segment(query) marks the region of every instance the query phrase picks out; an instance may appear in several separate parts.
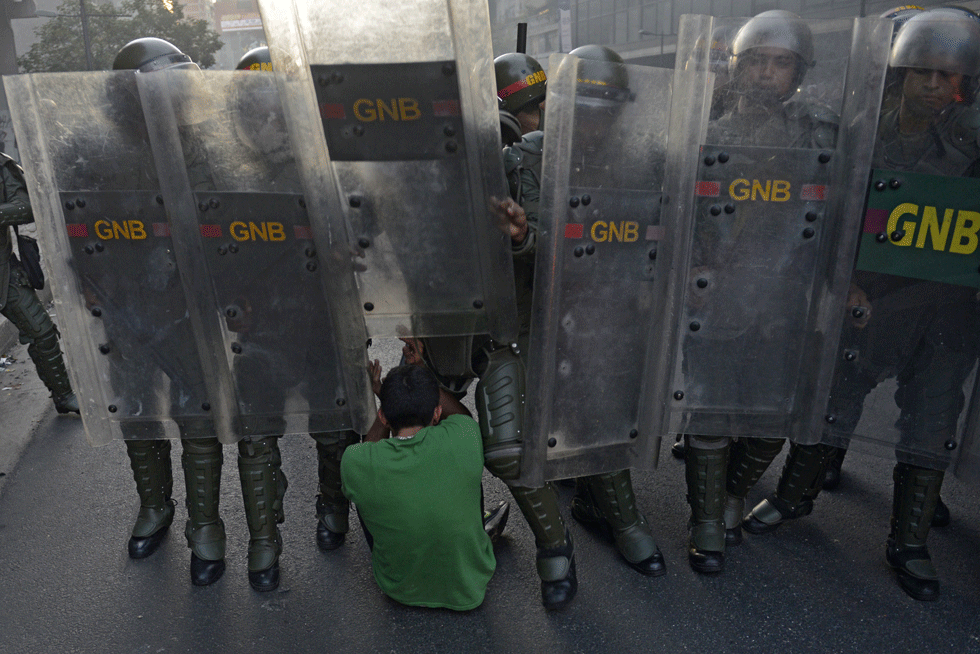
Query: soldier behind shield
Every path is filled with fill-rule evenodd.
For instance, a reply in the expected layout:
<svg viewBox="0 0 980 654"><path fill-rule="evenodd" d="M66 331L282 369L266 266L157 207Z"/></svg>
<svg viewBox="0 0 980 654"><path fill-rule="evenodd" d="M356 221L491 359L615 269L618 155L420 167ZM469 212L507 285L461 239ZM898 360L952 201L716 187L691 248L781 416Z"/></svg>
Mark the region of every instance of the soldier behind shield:
<svg viewBox="0 0 980 654"><path fill-rule="evenodd" d="M745 407L771 401L771 388L785 388L794 374L790 357L777 358L775 363L759 364L770 359L765 353L791 326L792 317L805 315L807 273L798 269L799 262L781 241L782 235L764 231L770 223L740 214L738 218L721 223L703 222L696 233L694 260L704 262L697 277L714 280L704 295L693 295L703 320L719 326L712 334L684 341L684 367L708 371L714 366L727 378L740 380L735 392ZM836 136L836 114L793 98L813 63L813 40L808 24L791 12L773 9L750 19L736 34L731 45L728 111L709 125L707 143L782 148L833 148ZM692 512L688 560L695 571L714 574L723 571L725 545L741 543L740 523L746 495L782 447L783 439L741 437L732 444L732 438L691 434L686 437L686 475ZM757 251L764 242L774 252L784 252L771 276L777 283L761 282L751 260L740 266L742 252ZM704 404L731 402L732 388L721 378L701 389ZM763 315L774 302L782 306L778 316ZM716 225L724 225L729 233L711 232ZM714 267L723 271L718 280L712 277ZM712 303L727 296L738 301Z"/></svg>
<svg viewBox="0 0 980 654"><path fill-rule="evenodd" d="M787 462L775 494L758 505L746 518L745 528L755 534L771 531L784 521L809 513L817 488L809 495L799 493L792 479L822 479L827 459L837 451L826 442L845 446L862 416L866 398L884 379L897 378L895 400L898 409L894 500L886 556L904 591L917 600L936 600L939 595L939 580L925 544L937 507L945 470L951 461L958 418L964 407L963 384L977 361L979 327L976 288L855 269L852 280L848 311L828 413L836 417L836 423L824 435L825 443L797 448L809 454ZM906 22L894 42L890 62L901 90L899 103L881 115L874 157L875 168L951 177L980 177L980 115L972 106L980 79L980 22L960 10L942 8L919 13ZM861 354L849 362L842 356L848 349ZM872 426L881 431L892 429L891 423ZM887 434L873 435L886 441Z"/></svg>
<svg viewBox="0 0 980 654"><path fill-rule="evenodd" d="M106 312L106 330L121 352L117 357L114 351L113 386L124 390L137 403L152 406L159 400L151 380L137 362L148 356L169 376L169 392L173 408L186 404L188 399L206 396L194 339L181 297L176 296L181 283L176 278L176 265L168 248L162 245L149 256L149 269L158 271L144 283L137 282L115 292L91 287L88 292L100 295L99 302L125 303L129 310ZM180 431L188 517L184 533L192 553L190 571L193 585L208 585L218 580L224 572L225 532L218 510L222 449L209 418L174 417ZM161 424L121 422L141 506L128 546L130 558L143 559L156 551L173 520L175 510L169 441ZM113 70L131 70L140 75L175 67L196 67L189 58L168 42L154 38L141 38L124 45L114 60ZM130 104L118 106L114 119L129 132L129 137L145 143L146 135L134 79L112 78L123 87L117 97L130 98ZM169 324L165 318L173 309L183 318L169 321L171 327L163 333L141 335L136 317L145 311L160 312L160 320L147 320L147 324ZM132 182L123 188L159 188L151 161L144 160L145 170L126 171ZM135 316L131 324L115 323L111 317L118 314Z"/></svg>
<svg viewBox="0 0 980 654"><path fill-rule="evenodd" d="M426 338L422 350L412 342L405 353L434 371L444 392L459 400L475 378L480 378L475 392L487 470L507 484L535 536L537 569L541 582L542 604L551 611L569 605L578 590L572 540L562 518L555 490L549 485L539 488L527 488L510 485L520 472L521 423L512 416L521 416L526 372L523 357L526 351L533 271L533 250L537 232L536 211L529 206L527 212L509 198L497 208L501 217L508 221L515 260L515 279L521 327L518 346L514 348L494 341L487 334L469 337ZM500 108L515 117L522 131L537 129L540 123L540 105L545 96L545 74L539 63L527 55L512 52L494 60ZM530 158L540 160L540 149L530 145ZM518 156L522 149L511 153Z"/></svg>
<svg viewBox="0 0 980 654"><path fill-rule="evenodd" d="M283 281L296 282L288 276L291 260L276 261L282 270L252 269L239 271L237 281L246 315L228 323L243 351L235 360L235 377L245 380L242 401L264 416L275 436L247 437L239 442L239 468L250 536L248 568L251 586L258 591L271 591L279 585L279 558L283 543L277 525L284 521L283 496L287 486L277 440L286 428L285 409L289 390L298 387L307 398L328 397L333 393L329 380L316 372L330 367L321 357L330 356L333 331L319 285L295 285L288 293L280 291ZM299 194L302 187L286 130L282 106L270 73L272 66L268 46L246 52L237 65L237 70L266 71L267 75L239 75L232 109L235 132L240 147L227 158L245 169L220 171L226 179L221 188L252 192ZM348 529L349 503L341 491L340 462L345 448L361 439L352 431L331 431L313 414L308 428L317 445L319 486L316 504L318 547L327 552L343 546ZM298 320L305 321L294 329L308 332L309 347L289 349L282 347L283 324ZM253 307L248 297L275 302Z"/></svg>
<svg viewBox="0 0 980 654"><path fill-rule="evenodd" d="M608 140L618 124L623 104L630 101L629 78L622 57L605 46L587 45L575 49L569 54L581 59L575 102L579 118L573 144L574 151L582 156L572 163L572 185L621 187L624 183L623 174L616 161L607 160ZM572 505L572 516L588 528L610 539L630 567L647 576L665 575L666 566L646 519L637 507L629 470L588 476L576 480L576 492ZM536 131L526 134L519 144L505 150L505 166L514 198L526 209L529 221L533 227L526 242L515 249L515 278L519 285L517 293L522 329L528 330L531 318L531 296L537 228L537 207L541 191L543 133ZM605 343L603 349L595 351L593 366L584 365L583 369L600 369L607 360L626 361L633 359L636 344L625 338L616 343ZM626 395L619 397L604 397L605 411L626 415L635 414L635 402ZM608 307L622 304L622 297L603 297L610 291L600 288L589 289L597 303L608 302ZM638 180L628 180L627 187L640 189L644 184ZM636 314L628 310L624 313L631 321ZM657 174L648 169L643 172L653 177Z"/></svg>
<svg viewBox="0 0 980 654"><path fill-rule="evenodd" d="M28 353L35 365L38 375L49 390L58 413L79 412L78 400L72 390L58 341L58 330L41 304L22 265L13 254L9 228L32 223L34 219L22 170L16 162L4 153L0 153L0 171L2 191L0 198L0 313L18 327L21 343L28 344Z"/></svg>

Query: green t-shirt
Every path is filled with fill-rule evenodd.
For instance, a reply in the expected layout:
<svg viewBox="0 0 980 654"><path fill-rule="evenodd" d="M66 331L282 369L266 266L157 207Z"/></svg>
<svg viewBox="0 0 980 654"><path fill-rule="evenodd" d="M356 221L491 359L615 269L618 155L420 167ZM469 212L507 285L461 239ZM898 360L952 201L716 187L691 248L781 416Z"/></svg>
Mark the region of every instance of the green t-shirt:
<svg viewBox="0 0 980 654"><path fill-rule="evenodd" d="M350 446L343 455L341 467L344 494L355 504L373 538L372 565L376 582L388 596L407 605L469 610L481 605L489 581L495 569L495 561L490 540L483 528L480 504L483 461L483 447L477 423L467 416L451 415L435 426L424 428L409 440L390 439Z"/></svg>

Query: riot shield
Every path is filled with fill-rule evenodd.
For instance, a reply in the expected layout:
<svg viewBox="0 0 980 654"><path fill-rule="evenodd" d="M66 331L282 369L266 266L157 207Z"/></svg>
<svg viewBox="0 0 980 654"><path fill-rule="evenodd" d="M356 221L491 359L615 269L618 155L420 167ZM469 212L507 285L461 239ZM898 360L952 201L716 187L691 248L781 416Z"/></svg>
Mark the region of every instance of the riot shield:
<svg viewBox="0 0 980 654"><path fill-rule="evenodd" d="M212 397L225 397L232 408L229 428L238 438L354 429L365 434L374 412L363 337L343 348L337 341L332 312L321 287L320 262L274 79L270 73L239 71L232 73L176 69L137 76L144 106L155 108L146 115L157 169L162 171L161 184L175 233L180 235L180 252L189 253L182 270L197 281L194 288L207 315L208 352L216 361Z"/></svg>
<svg viewBox="0 0 980 654"><path fill-rule="evenodd" d="M833 361L836 345L827 335L838 331L863 195L863 171L868 170L891 26L875 19L852 21L807 21L757 17L732 30L731 80L717 89L706 75L690 77L708 88L682 89L676 84L672 114L702 116L704 108L687 104L693 99L712 98L712 115L697 144L671 140L672 172L665 223L664 264L668 300L657 329L665 336L657 394L666 406L663 432L713 436L788 437L804 443L820 439L810 428L814 415L824 410L817 403L827 362ZM710 34L726 21L691 18L678 55L677 70L709 68ZM773 66L786 71L778 84L771 75Z"/></svg>
<svg viewBox="0 0 980 654"><path fill-rule="evenodd" d="M672 71L647 67L609 64L605 90L617 79L616 91L596 94L594 78L584 67L599 65L568 55L553 55L550 61L540 213L529 352L525 434L520 485L539 486L547 480L614 471L632 467L649 468L655 463L659 439L656 421L641 422L642 404L654 399L641 393L651 368L645 364L651 344L648 326L662 306L654 285L654 259L657 255Z"/></svg>
<svg viewBox="0 0 980 654"><path fill-rule="evenodd" d="M956 462L958 475L976 481L978 410L980 406L976 369L980 340L977 293L980 283L977 230L980 226L980 180L962 177L975 161L928 153L905 170L874 169L849 299L824 426L825 442L840 447L855 447L919 466L944 470ZM882 115L875 164L895 164L899 137L895 111ZM964 107L954 107L954 113L936 127L940 138L946 138ZM944 168L947 175L915 173L913 169L933 171Z"/></svg>
<svg viewBox="0 0 980 654"><path fill-rule="evenodd" d="M65 349L88 439L96 445L120 438L132 439L215 435L218 427L212 417L213 411L185 284L175 254L176 248L148 138L134 73L127 71L115 73L51 74L7 77L4 81L27 174L38 231L45 251Z"/></svg>
<svg viewBox="0 0 980 654"><path fill-rule="evenodd" d="M378 336L447 336L487 332L500 341L513 342L518 334L512 268L507 227L494 217L493 204L506 197L494 87L487 4L478 0L427 0L412 3L348 2L291 4L288 8L271 0L259 3L315 231L321 230L343 280L355 270L347 288L338 288L338 295L364 316L370 334Z"/></svg>

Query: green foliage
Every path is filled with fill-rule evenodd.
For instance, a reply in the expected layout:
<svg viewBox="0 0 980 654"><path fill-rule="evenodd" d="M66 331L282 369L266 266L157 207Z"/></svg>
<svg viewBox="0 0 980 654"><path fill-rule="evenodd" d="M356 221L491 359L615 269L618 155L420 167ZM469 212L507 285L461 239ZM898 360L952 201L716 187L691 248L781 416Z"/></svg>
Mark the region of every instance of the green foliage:
<svg viewBox="0 0 980 654"><path fill-rule="evenodd" d="M214 54L223 46L220 37L205 20L185 19L182 8L175 2L172 14L160 0L126 0L117 7L108 2L99 4L85 0L85 4L94 70L110 70L116 54L126 43L141 37L157 37L171 42L203 68L207 68L215 64ZM64 72L85 70L86 62L78 0L66 0L57 8L62 17L47 19L35 32L38 39L26 54L17 59L22 72ZM133 18L100 17L93 14L126 14Z"/></svg>

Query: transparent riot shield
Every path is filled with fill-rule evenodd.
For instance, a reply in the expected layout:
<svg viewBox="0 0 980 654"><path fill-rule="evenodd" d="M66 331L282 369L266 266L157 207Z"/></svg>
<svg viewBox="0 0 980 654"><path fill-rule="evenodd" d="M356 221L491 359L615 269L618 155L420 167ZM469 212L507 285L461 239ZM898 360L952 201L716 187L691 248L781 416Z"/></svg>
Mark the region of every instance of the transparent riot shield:
<svg viewBox="0 0 980 654"><path fill-rule="evenodd" d="M904 463L944 470L957 463L957 475L977 481L978 413L980 409L976 369L980 345L980 306L977 301L980 279L977 231L980 227L980 180L956 175L976 174L980 150L974 146L973 159L938 154L934 145L905 170L874 169L856 262L824 425L824 442L840 447L852 447L893 457ZM878 165L896 164L900 150L896 111L882 114L875 160ZM949 116L936 125L936 133L951 147L950 132L967 108L954 105ZM944 171L946 176L917 173L913 170Z"/></svg>
<svg viewBox="0 0 980 654"><path fill-rule="evenodd" d="M4 80L30 188L34 212L47 263L63 341L88 438L96 446L112 440L216 435L212 406L184 280L175 255L176 248L148 138L147 128L134 73L129 71L114 73L19 75Z"/></svg>
<svg viewBox="0 0 980 654"><path fill-rule="evenodd" d="M654 283L666 151L671 70L608 64L608 70L573 56L555 55L550 59L538 247L535 260L534 295L528 363L527 403L521 485L538 486L547 480L620 470L631 467L648 468L655 464L659 438L656 422L641 422L642 405L653 398L643 395L651 333L647 326L662 307Z"/></svg>
<svg viewBox="0 0 980 654"><path fill-rule="evenodd" d="M137 76L144 105L155 109L147 115L153 149L165 199L188 260L183 270L193 270L196 291L209 319L207 351L216 359L216 388L210 395L224 397L232 405L230 429L237 437L247 437L355 429L365 434L375 408L366 368L365 339L346 344L346 351L358 354L352 370L336 337L331 311L321 286L320 262L275 83L271 73L245 71L225 72L175 69Z"/></svg>
<svg viewBox="0 0 980 654"><path fill-rule="evenodd" d="M478 0L427 0L409 3L386 3L375 1L284 4L270 0L260 6L315 232L321 229L341 275L354 269L357 281L337 293L363 315L370 333L376 336L446 336L487 332L500 341L513 342L518 334L509 238L504 224L494 217L494 203L507 197L500 148L487 4Z"/></svg>
<svg viewBox="0 0 980 654"><path fill-rule="evenodd" d="M707 75L688 77L707 88L683 89L676 84L672 114L702 116L706 110L688 103L710 97L711 113L699 142L671 141L673 177L668 187L672 202L667 206L663 264L668 300L657 329L665 336L657 394L666 405L664 432L717 436L788 437L805 443L820 440L810 427L816 413L824 411L815 400L836 352L835 335L847 291L848 266L853 259L865 174L869 166L891 26L876 19L853 21L790 21L780 16L738 21L730 49L729 80L717 87ZM687 29L678 54L677 71L709 68L711 36L725 20L685 17Z"/></svg>

